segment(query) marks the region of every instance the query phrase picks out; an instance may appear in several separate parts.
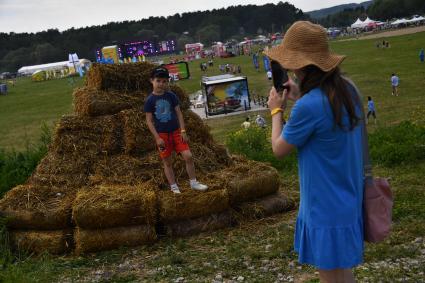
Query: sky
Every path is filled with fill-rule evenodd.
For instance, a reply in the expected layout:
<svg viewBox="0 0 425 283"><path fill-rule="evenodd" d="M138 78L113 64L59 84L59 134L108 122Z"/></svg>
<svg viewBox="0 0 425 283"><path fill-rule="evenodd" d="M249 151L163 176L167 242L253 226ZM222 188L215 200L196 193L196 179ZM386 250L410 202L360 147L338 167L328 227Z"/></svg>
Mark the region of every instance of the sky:
<svg viewBox="0 0 425 283"><path fill-rule="evenodd" d="M236 5L246 5L250 4L259 5L263 5L269 3L277 3L280 1L266 0L176 0L172 1L168 0L157 0L155 1L137 0L25 0L0 0L0 32L10 33L11 32L19 33L24 32L36 32L53 28L63 31L72 27L76 28L103 24L128 20L139 20L153 16L167 16L185 12L202 11L216 9ZM363 1L338 0L289 0L287 1L305 12L329 7L341 4L352 3L359 3Z"/></svg>

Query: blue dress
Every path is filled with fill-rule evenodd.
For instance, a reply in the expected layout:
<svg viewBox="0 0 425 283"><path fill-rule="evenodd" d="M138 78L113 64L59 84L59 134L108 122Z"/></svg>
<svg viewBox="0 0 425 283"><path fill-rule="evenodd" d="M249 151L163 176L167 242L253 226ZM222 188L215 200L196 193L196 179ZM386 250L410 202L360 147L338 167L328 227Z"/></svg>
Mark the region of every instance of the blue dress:
<svg viewBox="0 0 425 283"><path fill-rule="evenodd" d="M300 188L300 206L296 224L294 244L295 250L299 255L299 262L313 265L319 269L329 270L339 268L351 268L363 262L363 220L362 209L363 187L363 172L361 126L357 126L352 131L340 129L334 122L332 111L326 95L317 87L297 100L292 110L290 117L282 132L282 136L286 142L297 147L298 153ZM343 119L344 125L349 125L347 115ZM359 107L357 117L361 115Z"/></svg>

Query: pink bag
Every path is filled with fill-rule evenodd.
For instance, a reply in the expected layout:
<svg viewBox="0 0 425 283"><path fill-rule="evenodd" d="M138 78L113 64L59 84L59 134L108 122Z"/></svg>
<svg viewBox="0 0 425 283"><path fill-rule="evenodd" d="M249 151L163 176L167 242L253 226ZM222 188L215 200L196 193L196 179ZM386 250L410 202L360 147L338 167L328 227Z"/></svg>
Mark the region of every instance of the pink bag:
<svg viewBox="0 0 425 283"><path fill-rule="evenodd" d="M388 179L367 177L365 180L363 208L364 208L364 240L368 242L375 243L383 241L390 233L392 218L393 195L387 180Z"/></svg>

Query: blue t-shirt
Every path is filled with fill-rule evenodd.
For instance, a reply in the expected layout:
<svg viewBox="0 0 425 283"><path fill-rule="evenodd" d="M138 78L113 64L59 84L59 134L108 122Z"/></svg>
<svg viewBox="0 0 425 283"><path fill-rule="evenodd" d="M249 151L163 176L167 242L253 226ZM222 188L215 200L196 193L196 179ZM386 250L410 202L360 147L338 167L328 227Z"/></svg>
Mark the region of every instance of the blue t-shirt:
<svg viewBox="0 0 425 283"><path fill-rule="evenodd" d="M368 102L368 111L373 111L374 113L375 109L375 106L373 101L371 100L369 101Z"/></svg>
<svg viewBox="0 0 425 283"><path fill-rule="evenodd" d="M362 262L363 244L362 203L363 197L363 172L361 126L356 126L353 130L349 130L349 123L347 115L343 116L343 124L347 129L343 130L335 124L330 103L321 89L317 88L312 90L296 101L286 124L282 132L282 136L288 143L297 147L301 198L294 242L301 263L308 263L322 269L349 268ZM361 108L357 107L357 116L361 118Z"/></svg>
<svg viewBox="0 0 425 283"><path fill-rule="evenodd" d="M177 96L172 92L165 92L161 95L155 95L153 94L149 95L145 102L144 107L144 112L152 113L155 128L158 133L170 133L178 129L179 125L175 107L179 105L179 101Z"/></svg>
<svg viewBox="0 0 425 283"><path fill-rule="evenodd" d="M391 78L391 82L393 86L398 86L399 84L399 77L396 76L392 76Z"/></svg>

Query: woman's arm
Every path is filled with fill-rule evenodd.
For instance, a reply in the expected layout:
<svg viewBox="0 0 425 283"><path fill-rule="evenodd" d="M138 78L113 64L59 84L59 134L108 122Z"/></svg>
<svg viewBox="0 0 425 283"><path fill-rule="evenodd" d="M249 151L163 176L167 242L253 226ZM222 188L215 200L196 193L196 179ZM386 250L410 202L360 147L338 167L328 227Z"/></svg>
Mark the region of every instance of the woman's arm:
<svg viewBox="0 0 425 283"><path fill-rule="evenodd" d="M290 144L285 141L281 134L283 126L283 114L286 109L287 101L288 99L295 100L299 99L299 93L298 88L294 82L291 79L287 84L290 88L289 92L285 89L282 94L277 93L274 87L271 90L269 96L268 105L271 110L272 118L272 135L271 140L272 144L272 148L274 155L278 158L282 158L289 154L296 146Z"/></svg>

